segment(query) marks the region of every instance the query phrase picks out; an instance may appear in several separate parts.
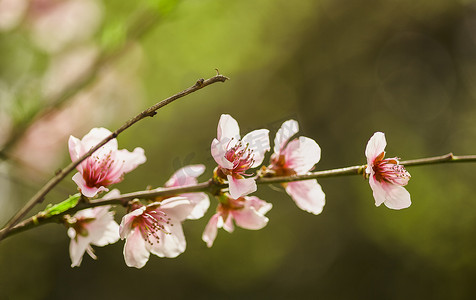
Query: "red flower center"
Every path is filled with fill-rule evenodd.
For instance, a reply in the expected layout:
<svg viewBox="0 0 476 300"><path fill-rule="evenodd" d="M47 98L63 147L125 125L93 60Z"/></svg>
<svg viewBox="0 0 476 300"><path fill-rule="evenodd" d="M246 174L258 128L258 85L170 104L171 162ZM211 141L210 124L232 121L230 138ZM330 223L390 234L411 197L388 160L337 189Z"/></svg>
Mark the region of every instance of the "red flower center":
<svg viewBox="0 0 476 300"><path fill-rule="evenodd" d="M384 155L384 151L374 160L373 169L375 175L375 179L380 182L385 181L394 184L403 186L407 184L411 176L404 166L399 164L398 158L393 158L383 159Z"/></svg>

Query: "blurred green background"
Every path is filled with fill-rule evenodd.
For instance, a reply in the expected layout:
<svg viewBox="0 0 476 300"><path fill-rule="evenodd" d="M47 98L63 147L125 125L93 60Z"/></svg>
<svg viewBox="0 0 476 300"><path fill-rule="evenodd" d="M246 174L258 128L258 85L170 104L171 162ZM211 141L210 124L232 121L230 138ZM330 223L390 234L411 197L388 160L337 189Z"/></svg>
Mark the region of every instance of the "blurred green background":
<svg viewBox="0 0 476 300"><path fill-rule="evenodd" d="M468 0L453 1L363 0L348 1L216 0L149 1L85 1L90 7L76 7L43 23L59 5L81 1L21 1L26 6L19 9L0 0L0 145L9 139L42 108L53 104L52 112L36 122L8 153L11 159L0 163L0 220L3 225L59 168L69 163L67 140L70 133L80 138L94 126L103 126L112 130L148 106L193 84L198 78L214 76L216 67L232 80L206 88L161 109L155 117L144 120L118 137L119 145L130 150L137 146L144 147L149 162L128 175L117 187L124 193L162 185L176 169L188 164L205 163L208 169L199 181L208 180L215 165L208 150L221 113L229 113L239 122L242 135L258 127L271 129L271 139L283 121L292 118L300 122L301 134L315 139L322 148L322 158L316 171L365 163L364 148L375 130L387 133L387 155L409 159L445 154L476 154L476 4ZM413 177L407 187L412 196L412 207L395 212L383 206L376 208L369 185L361 176L319 179L328 200L322 215L315 216L299 210L285 192L262 185L256 195L274 204L268 225L261 231L237 229L232 235L220 229L213 248L209 250L200 236L215 207L215 200L204 219L184 223L188 249L176 259L151 258L141 271L126 267L122 255L123 241L103 248L96 247L97 262L86 255L80 268L70 268L69 239L62 225L46 225L0 242L0 299L156 299L268 299L473 299L476 292L476 201L473 190L475 179L473 164L453 164L407 168ZM97 76L85 75L91 79L58 107L52 99L81 78L82 70L99 53L117 57L98 68ZM76 191L70 175L39 207L60 201ZM11 8L21 11L13 23L7 23ZM118 207L117 221L125 211Z"/></svg>

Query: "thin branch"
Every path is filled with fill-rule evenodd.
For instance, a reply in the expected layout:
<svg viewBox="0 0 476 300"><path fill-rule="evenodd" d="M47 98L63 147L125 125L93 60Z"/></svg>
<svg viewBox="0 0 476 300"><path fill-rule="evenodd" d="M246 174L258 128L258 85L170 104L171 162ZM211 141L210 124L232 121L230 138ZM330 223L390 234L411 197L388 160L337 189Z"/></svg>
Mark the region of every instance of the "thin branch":
<svg viewBox="0 0 476 300"><path fill-rule="evenodd" d="M406 166L416 166L432 164L448 163L465 162L476 162L476 155L470 155L456 156L452 154L454 153L450 153L440 156L426 158L403 161L399 162Z"/></svg>
<svg viewBox="0 0 476 300"><path fill-rule="evenodd" d="M18 211L15 215L6 225L0 236L0 241L4 235L8 233L9 229L13 226L29 212L36 204L40 203L47 194L52 189L68 174L72 171L83 161L101 147L111 140L117 137L121 133L130 127L134 124L147 117L153 117L158 109L176 100L217 82L225 82L228 78L222 75L219 74L206 80L202 79L198 80L194 85L176 94L157 103L128 121L118 129L82 156L76 161L71 163L66 167L60 171L30 199L26 205Z"/></svg>
<svg viewBox="0 0 476 300"><path fill-rule="evenodd" d="M209 181L184 187L161 188L145 191L141 191L125 194L112 198L90 200L88 203L82 202L75 207L61 214L48 218L42 218L41 213L19 223L8 232L4 229L0 230L0 235L7 237L47 223L60 222L63 216L67 214L73 214L80 210L93 207L107 205L118 205L127 206L130 201L137 198L153 200L160 197L167 197L186 193L207 192L213 195L218 191L227 188L228 184L218 184L210 179ZM321 178L363 174L366 165L355 166L315 172L303 175L286 176L256 179L257 184L266 184L281 183ZM451 153L445 155L433 157L411 160L400 162L406 166L416 166L455 162L476 162L476 155L455 156Z"/></svg>

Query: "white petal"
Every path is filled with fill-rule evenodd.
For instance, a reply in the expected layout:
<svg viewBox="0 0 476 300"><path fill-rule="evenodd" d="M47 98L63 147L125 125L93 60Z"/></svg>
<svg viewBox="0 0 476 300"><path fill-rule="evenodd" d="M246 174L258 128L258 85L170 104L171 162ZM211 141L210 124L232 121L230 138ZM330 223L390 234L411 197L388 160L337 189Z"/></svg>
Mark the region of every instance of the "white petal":
<svg viewBox="0 0 476 300"><path fill-rule="evenodd" d="M221 141L224 140L231 140L232 138L238 140L240 139L240 134L239 127L237 122L234 118L227 114L222 114L219 121L217 131L217 139Z"/></svg>
<svg viewBox="0 0 476 300"><path fill-rule="evenodd" d="M395 209L401 209L409 207L411 204L411 198L409 192L402 186L392 184L385 182L382 183L375 180L372 175L369 179L369 183L372 188L376 206L380 206L383 202L388 208Z"/></svg>
<svg viewBox="0 0 476 300"><path fill-rule="evenodd" d="M251 168L257 167L262 163L265 156L266 151L270 151L269 130L265 129L258 129L260 130L255 130L249 133L243 137L242 141L244 144L248 144L248 148L253 151L253 157L255 161L251 166Z"/></svg>
<svg viewBox="0 0 476 300"><path fill-rule="evenodd" d="M255 196L248 196L250 197L245 197L246 201L246 205L252 207L258 212L263 215L267 213L273 206L272 204L265 201Z"/></svg>
<svg viewBox="0 0 476 300"><path fill-rule="evenodd" d="M160 209L164 212L171 218L178 221L182 221L186 219L190 214L194 206L187 198L183 197L174 197L163 200L160 204Z"/></svg>
<svg viewBox="0 0 476 300"><path fill-rule="evenodd" d="M225 158L225 153L226 155L227 147L226 149L227 143L225 142L223 143L216 139L215 138L212 142L211 147L211 153L214 159L219 166L226 169L232 169L233 167L233 163L229 161Z"/></svg>
<svg viewBox="0 0 476 300"><path fill-rule="evenodd" d="M166 230L170 232L170 234L161 234L159 242L153 244L150 252L160 257L165 257L172 258L176 257L185 251L186 246L186 242L185 237L183 233L182 227L180 222L172 222L171 225L173 226L166 226Z"/></svg>
<svg viewBox="0 0 476 300"><path fill-rule="evenodd" d="M285 156L285 161L286 167L294 170L298 174L304 174L313 168L315 164L319 162L321 155L321 150L318 144L313 140L309 138L300 136L299 139L295 139L288 143L287 147L280 152Z"/></svg>
<svg viewBox="0 0 476 300"><path fill-rule="evenodd" d="M376 132L370 139L367 144L366 148L365 153L367 159L367 163L368 165L372 165L374 160L378 156L383 152L384 152L386 145L386 141L384 133L380 132Z"/></svg>
<svg viewBox="0 0 476 300"><path fill-rule="evenodd" d="M146 208L147 207L143 206L123 216L121 223L119 227L119 232L121 239L123 239L127 237L130 233L132 228L132 223L135 218L140 215L145 211Z"/></svg>
<svg viewBox="0 0 476 300"><path fill-rule="evenodd" d="M86 237L78 236L77 240L73 239L71 239L70 246L70 257L72 262L71 267L74 267L79 266L82 260L83 255L89 245L89 241Z"/></svg>
<svg viewBox="0 0 476 300"><path fill-rule="evenodd" d="M298 207L305 211L312 213L316 215L321 213L325 204L325 195L321 187L314 178L313 180L298 181L294 182L290 182L286 184L286 191L293 199Z"/></svg>
<svg viewBox="0 0 476 300"><path fill-rule="evenodd" d="M205 214L208 209L210 205L210 201L208 195L205 193L191 193L187 194L182 194L178 196L185 197L192 203L193 207L192 211L190 213L187 217L187 219L197 219L201 218Z"/></svg>
<svg viewBox="0 0 476 300"><path fill-rule="evenodd" d="M240 210L234 210L232 213L236 223L239 226L246 229L255 230L262 229L268 223L269 219L262 214L256 211L254 207L245 208Z"/></svg>
<svg viewBox="0 0 476 300"><path fill-rule="evenodd" d="M220 225L217 227L221 227L225 230L230 233L233 233L234 231L234 227L232 213L228 214L226 220L220 224L221 223L217 224ZM221 220L223 221L223 216L221 216Z"/></svg>
<svg viewBox="0 0 476 300"><path fill-rule="evenodd" d="M375 204L377 207L384 203L386 199L386 192L382 184L375 179L374 176L370 176L369 179L369 183L371 188L373 192L373 196L375 200Z"/></svg>
<svg viewBox="0 0 476 300"><path fill-rule="evenodd" d="M85 150L88 151L92 148L94 147L106 138L112 134L112 132L105 128L92 128L89 133L85 135L81 141L82 144ZM107 143L103 146L101 147L105 152L114 151L118 149L117 139L112 139Z"/></svg>
<svg viewBox="0 0 476 300"><path fill-rule="evenodd" d="M233 199L237 199L243 196L247 195L256 191L257 189L256 183L254 178L247 178L237 179L230 175L227 175L227 177L229 185L229 192L231 196Z"/></svg>
<svg viewBox="0 0 476 300"><path fill-rule="evenodd" d="M208 222L202 235L202 239L207 245L207 247L212 247L212 246L217 235L217 225L219 217L219 214L214 214Z"/></svg>
<svg viewBox="0 0 476 300"><path fill-rule="evenodd" d="M79 139L73 136L70 136L68 142L68 146L71 160L74 162L75 161L81 156L85 153L85 152L82 147L81 142Z"/></svg>
<svg viewBox="0 0 476 300"><path fill-rule="evenodd" d="M136 147L133 151L134 152L129 152L128 150L124 149L119 150L116 152L116 156L117 162L115 163L123 163L122 169L122 173L127 173L133 170L139 166L141 164L145 163L146 161L146 157L144 153L144 149L140 147Z"/></svg>
<svg viewBox="0 0 476 300"><path fill-rule="evenodd" d="M125 260L127 266L132 267L141 268L145 265L149 258L150 254L146 247L146 242L143 238L137 227L131 232L127 238L125 243L123 252Z"/></svg>
<svg viewBox="0 0 476 300"><path fill-rule="evenodd" d="M116 243L119 239L120 238L119 233L119 226L113 219L109 221L106 224L101 226L101 232L100 236L93 238L91 243L97 246L101 246L101 247L106 245Z"/></svg>
<svg viewBox="0 0 476 300"><path fill-rule="evenodd" d="M197 183L197 177L203 174L205 170L205 166L201 164L195 165L189 165L179 169L172 175L170 179L166 182L165 187L172 187L192 185Z"/></svg>
<svg viewBox="0 0 476 300"><path fill-rule="evenodd" d="M397 210L407 208L411 205L411 199L410 194L403 186L393 185L392 186L391 190L388 191L388 195L387 199L384 203L388 208Z"/></svg>
<svg viewBox="0 0 476 300"><path fill-rule="evenodd" d="M297 121L291 119L283 123L279 130L278 131L274 140L274 153L278 154L279 155L281 151L284 147L289 139L299 131L299 126Z"/></svg>
<svg viewBox="0 0 476 300"><path fill-rule="evenodd" d="M102 197L102 199L110 199L118 197L120 197L120 191L118 189L114 189L112 190Z"/></svg>

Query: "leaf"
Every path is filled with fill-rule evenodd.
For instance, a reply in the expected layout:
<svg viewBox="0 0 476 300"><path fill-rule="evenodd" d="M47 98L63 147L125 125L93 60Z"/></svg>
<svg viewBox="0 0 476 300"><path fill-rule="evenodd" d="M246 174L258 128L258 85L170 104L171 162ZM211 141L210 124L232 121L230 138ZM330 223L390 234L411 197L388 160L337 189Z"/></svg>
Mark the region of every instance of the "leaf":
<svg viewBox="0 0 476 300"><path fill-rule="evenodd" d="M81 194L77 192L77 194L71 196L67 199L57 204L52 206L48 205L47 208L40 214L46 218L56 215L58 215L70 209L75 207L78 203L80 198L81 198Z"/></svg>

